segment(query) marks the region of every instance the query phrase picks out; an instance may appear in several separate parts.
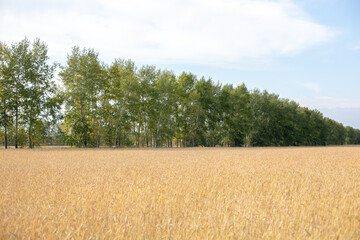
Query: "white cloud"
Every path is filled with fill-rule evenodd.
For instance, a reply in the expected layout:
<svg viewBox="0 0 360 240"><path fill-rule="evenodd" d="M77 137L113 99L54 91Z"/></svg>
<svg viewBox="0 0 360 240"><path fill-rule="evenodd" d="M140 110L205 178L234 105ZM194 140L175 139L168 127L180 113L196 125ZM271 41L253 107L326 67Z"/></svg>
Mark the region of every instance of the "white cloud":
<svg viewBox="0 0 360 240"><path fill-rule="evenodd" d="M358 45L353 47L352 50L356 50L354 51L360 50L360 44Z"/></svg>
<svg viewBox="0 0 360 240"><path fill-rule="evenodd" d="M311 97L313 98L305 97L296 99L296 100L301 106L305 106L310 108L313 109L342 109L353 108L360 109L360 99L356 100L357 99L342 98L338 98L322 96L317 96L319 97Z"/></svg>
<svg viewBox="0 0 360 240"><path fill-rule="evenodd" d="M307 83L302 83L301 85L306 88L315 92L318 93L320 92L320 87L318 86L319 85L313 82L305 82Z"/></svg>
<svg viewBox="0 0 360 240"><path fill-rule="evenodd" d="M148 62L178 62L211 64L226 63L234 63L246 59L262 58L275 55L284 55L293 54L313 46L330 40L334 34L328 27L315 23L296 5L290 0L269 1L261 0L147 0L109 0L87 1L83 0L47 1L38 0L35 7L30 5L27 9L18 7L24 1L12 0L10 5L4 4L0 19L0 33L3 41L18 41L26 35L30 38L39 37L49 45L50 55L58 61L63 61L73 45L79 45L83 47L92 47L109 61L116 57L123 57Z"/></svg>

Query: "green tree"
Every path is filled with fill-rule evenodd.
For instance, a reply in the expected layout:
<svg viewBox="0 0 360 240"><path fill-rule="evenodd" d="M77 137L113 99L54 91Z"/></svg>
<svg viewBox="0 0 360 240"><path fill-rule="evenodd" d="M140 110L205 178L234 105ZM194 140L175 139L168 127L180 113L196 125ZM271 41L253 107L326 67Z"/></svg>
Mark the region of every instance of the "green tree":
<svg viewBox="0 0 360 240"><path fill-rule="evenodd" d="M61 77L65 90L64 89L65 103L65 116L64 129L70 144L74 144L80 147L82 146L86 147L89 145L96 145L96 139L92 138L92 134L95 130L95 126L100 120L98 112L99 107L97 100L100 94L100 90L103 85L103 70L98 58L98 53L90 49L80 51L79 47L74 47L71 55L68 55L67 66L63 67L59 75Z"/></svg>
<svg viewBox="0 0 360 240"><path fill-rule="evenodd" d="M134 143L138 148L140 143L141 119L142 118L141 113L141 103L140 82L137 75L137 69L134 62L128 61L125 66L126 72L125 70L126 75L124 79L124 107L126 111L126 118L131 126L131 130L132 139L130 141Z"/></svg>
<svg viewBox="0 0 360 240"><path fill-rule="evenodd" d="M155 135L155 146L158 147L162 146L164 141L168 147L172 146L172 142L175 132L173 126L175 125L174 118L174 113L176 109L176 98L175 94L176 86L176 79L175 75L171 72L167 71L162 71L158 76L153 88L153 106L152 117L153 135Z"/></svg>
<svg viewBox="0 0 360 240"><path fill-rule="evenodd" d="M138 108L139 115L138 122L138 136L142 139L141 144L143 146L156 145L156 142L153 142L154 137L156 130L156 123L158 116L155 115L156 109L159 106L156 106L157 97L157 93L155 90L155 85L160 75L160 71L153 66L146 65L140 68L137 73L137 79L139 82L139 86L138 93L139 91Z"/></svg>
<svg viewBox="0 0 360 240"><path fill-rule="evenodd" d="M11 93L9 90L8 85L9 83L7 77L7 71L9 60L9 51L8 47L4 44L0 42L0 126L4 127L4 131L2 134L4 138L4 146L6 150L8 147L8 131L11 124L12 117L10 113L11 110L10 105Z"/></svg>
<svg viewBox="0 0 360 240"><path fill-rule="evenodd" d="M107 108L108 117L106 131L106 137L108 145L112 145L114 143L116 147L126 146L130 143L129 134L130 136L131 125L129 113L127 109L127 99L129 96L129 89L126 84L131 79L135 78L135 63L129 60L116 59L108 69L108 76L107 81L109 89L108 97L109 101Z"/></svg>
<svg viewBox="0 0 360 240"><path fill-rule="evenodd" d="M18 43L14 43L9 47L2 43L1 71L2 73L1 79L2 109L2 121L5 128L8 128L10 123L15 122L15 148L18 148L18 131L20 122L22 118L22 113L24 105L26 82L25 74L28 67L30 56L30 43L26 38Z"/></svg>
<svg viewBox="0 0 360 240"><path fill-rule="evenodd" d="M358 130L348 126L346 128L346 144L358 144L357 139L357 132Z"/></svg>
<svg viewBox="0 0 360 240"><path fill-rule="evenodd" d="M219 99L221 86L214 84L211 79L206 80L205 78L201 78L196 84L195 88L198 95L197 104L194 100L193 109L194 109L191 120L192 127L191 129L192 137L194 140L195 145L212 146L216 146L220 141L219 127L221 114L220 111Z"/></svg>
<svg viewBox="0 0 360 240"><path fill-rule="evenodd" d="M245 138L250 135L251 117L251 113L249 105L250 99L250 95L245 85L243 84L234 89L231 93L231 113L229 121L230 137L233 146L242 146L246 144L250 144Z"/></svg>
<svg viewBox="0 0 360 240"><path fill-rule="evenodd" d="M23 110L24 114L23 119L27 125L29 149L33 147L35 143L40 145L39 137L36 138L38 142L33 142L33 138L44 132L42 127L43 123L40 119L46 119L48 115L54 117L55 112L61 105L54 100L56 93L56 85L53 79L55 69L55 65L50 65L47 63L48 59L48 55L47 45L38 39L36 39L31 46L32 47L27 55L28 57L22 62L25 73L24 74L24 81L26 85L24 89L24 105Z"/></svg>
<svg viewBox="0 0 360 240"><path fill-rule="evenodd" d="M194 127L191 124L194 114L194 110L196 113L198 106L197 102L198 96L195 92L195 87L197 80L196 76L190 73L183 72L178 78L178 82L176 92L177 97L176 106L177 107L175 116L177 137L177 143L179 140L180 146L184 147L193 145L192 142Z"/></svg>
<svg viewBox="0 0 360 240"><path fill-rule="evenodd" d="M326 145L342 145L346 143L346 131L345 127L341 124L331 119L327 118L325 118L324 121L325 121L327 137L326 135Z"/></svg>
<svg viewBox="0 0 360 240"><path fill-rule="evenodd" d="M301 107L296 103L264 91L255 90L250 93L244 84L237 86L216 84L210 79L199 79L191 73L183 73L176 77L171 71L162 71L153 66L146 65L138 69L133 61L129 60L116 59L109 67L100 63L97 52L91 49L81 49L74 47L68 57L66 66L61 67L60 76L64 86L63 90L58 89L53 80L55 65L48 65L47 45L38 39L32 43L26 39L8 46L0 42L0 134L6 149L10 143L16 147L28 144L30 148L42 144L62 143L65 139L68 144L82 147L107 145L119 147L124 146L171 147L174 140L179 147L200 146L271 146L360 144L360 130L347 127L333 120L323 117L319 111ZM63 122L59 123L61 119L60 106L64 100L65 114Z"/></svg>
<svg viewBox="0 0 360 240"><path fill-rule="evenodd" d="M277 95L272 95L265 91L261 93L259 90L254 90L251 94L250 101L250 105L252 120L250 137L251 139L251 145L256 146L270 146L274 144L273 141L274 136L272 127L274 126L273 124L274 120L272 117L273 107L271 103L271 98L277 98Z"/></svg>

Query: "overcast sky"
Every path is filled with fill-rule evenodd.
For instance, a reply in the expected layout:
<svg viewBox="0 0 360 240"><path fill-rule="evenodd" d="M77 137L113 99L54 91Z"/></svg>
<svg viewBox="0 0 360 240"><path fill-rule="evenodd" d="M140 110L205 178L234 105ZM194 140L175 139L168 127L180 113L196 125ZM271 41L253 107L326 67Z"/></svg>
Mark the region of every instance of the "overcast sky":
<svg viewBox="0 0 360 240"><path fill-rule="evenodd" d="M51 61L65 64L67 55L75 45L87 48L93 48L98 52L102 61L109 64L116 58L129 58L135 61L137 65L150 64L162 69L172 70L177 74L190 71L200 77L205 76L221 83L238 85L244 82L250 90L256 88L278 94L282 97L294 100L303 106L320 110L324 115L343 123L360 129L360 0L354 0L184 0L51 0L0 0L0 41L8 43L21 41L25 36L32 40L37 37L48 44Z"/></svg>

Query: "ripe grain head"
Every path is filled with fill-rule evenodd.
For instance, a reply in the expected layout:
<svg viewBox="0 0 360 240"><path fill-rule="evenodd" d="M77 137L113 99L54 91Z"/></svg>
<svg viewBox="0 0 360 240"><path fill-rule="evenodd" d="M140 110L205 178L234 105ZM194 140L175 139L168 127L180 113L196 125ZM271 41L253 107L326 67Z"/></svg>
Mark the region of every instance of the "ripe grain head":
<svg viewBox="0 0 360 240"><path fill-rule="evenodd" d="M259 238L272 239L337 239L360 239L360 147L327 147L325 148L212 148L143 150L145 149L127 150L23 150L0 151L0 238L8 239L31 238L47 238L76 239L80 238L123 239L147 238L154 239L255 239Z"/></svg>

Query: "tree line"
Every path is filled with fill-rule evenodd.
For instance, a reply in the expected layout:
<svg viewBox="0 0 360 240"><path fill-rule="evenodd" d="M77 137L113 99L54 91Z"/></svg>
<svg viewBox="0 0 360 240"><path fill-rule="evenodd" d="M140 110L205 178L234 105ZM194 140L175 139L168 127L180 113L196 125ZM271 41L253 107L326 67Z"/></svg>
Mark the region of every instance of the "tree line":
<svg viewBox="0 0 360 240"><path fill-rule="evenodd" d="M172 71L158 69L154 66L146 65L138 68L132 60L116 59L109 65L100 62L97 52L92 49L81 49L75 46L68 56L66 65L50 64L46 44L38 39L31 43L27 38L19 42L8 45L0 42L0 137L5 148L12 144L15 148L27 146L31 148L36 146L58 144L82 147L98 147L102 146L117 147L182 147L205 146L304 146L327 145L360 144L360 130L344 126L336 121L324 117L319 111L301 107L295 102L264 91L255 90L249 91L244 84L236 86L230 84L222 85L204 77L199 78L194 74L184 72L177 77ZM61 86L57 86L53 78L58 67Z"/></svg>

